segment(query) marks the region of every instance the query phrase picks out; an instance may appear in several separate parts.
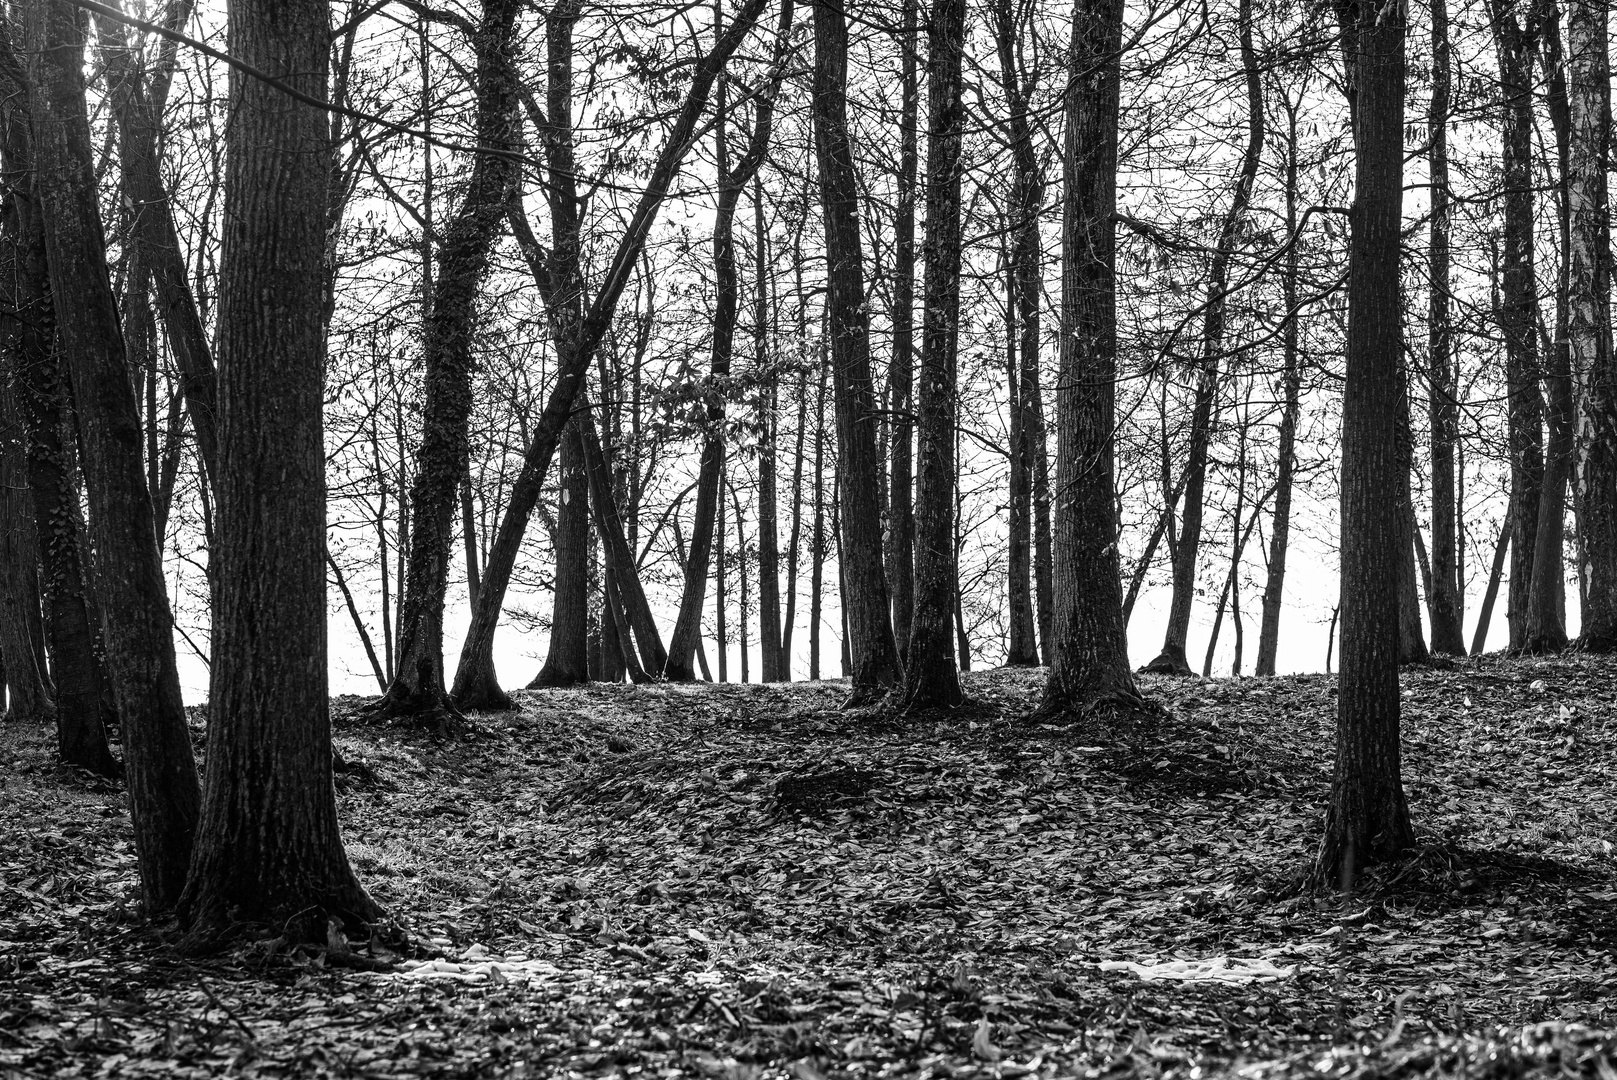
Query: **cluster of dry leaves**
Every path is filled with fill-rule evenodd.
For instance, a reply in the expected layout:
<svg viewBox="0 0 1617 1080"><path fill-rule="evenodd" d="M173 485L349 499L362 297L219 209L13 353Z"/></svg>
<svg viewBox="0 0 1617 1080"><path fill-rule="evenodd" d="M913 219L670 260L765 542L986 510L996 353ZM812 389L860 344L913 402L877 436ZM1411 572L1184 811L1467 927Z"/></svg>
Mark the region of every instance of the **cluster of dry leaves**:
<svg viewBox="0 0 1617 1080"><path fill-rule="evenodd" d="M614 687L522 693L520 713L484 717L451 741L360 724L354 702L337 703L341 802L350 857L413 943L406 956L354 943L390 970L366 971L265 935L212 959L185 959L135 910L132 854L122 793L60 771L44 732L0 728L0 1076L244 1076L1127 1077L1581 1076L1617 1080L1612 988L1617 981L1617 665L1573 657L1405 673L1406 780L1423 847L1409 863L1362 875L1350 897L1298 895L1294 882L1313 849L1329 775L1334 679L1144 680L1172 715L1147 729L1103 730L1042 726L1026 718L1040 685L1038 672L993 671L967 676L968 707L945 719L905 723L883 713L839 713L840 685ZM1226 957L1288 972L1272 982L1141 980L1135 966Z"/></svg>

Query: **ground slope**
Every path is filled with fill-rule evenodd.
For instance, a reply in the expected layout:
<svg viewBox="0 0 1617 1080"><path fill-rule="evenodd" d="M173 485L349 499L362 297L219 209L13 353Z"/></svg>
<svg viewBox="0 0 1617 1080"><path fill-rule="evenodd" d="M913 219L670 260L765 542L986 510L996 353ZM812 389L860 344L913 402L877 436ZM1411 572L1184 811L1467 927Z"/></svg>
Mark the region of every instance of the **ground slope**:
<svg viewBox="0 0 1617 1080"><path fill-rule="evenodd" d="M122 795L53 766L45 733L0 725L0 1076L642 1076L1247 1075L1567 1072L1611 1080L1617 943L1617 664L1581 659L1475 663L1405 675L1406 779L1422 851L1406 865L1360 875L1352 897L1296 896L1292 882L1315 846L1329 773L1334 679L1145 680L1173 718L1126 732L1041 726L1027 721L1040 673L995 671L967 676L968 707L948 719L913 722L835 711L845 686L620 686L521 693L519 713L479 717L467 736L445 741L357 723L357 700L337 703L341 804L349 850L362 877L414 941L401 956L379 939L351 955L289 951L271 934L218 958L184 959L133 910L133 862ZM1122 963L1204 962L1261 960L1284 977L1263 983L1144 981Z"/></svg>

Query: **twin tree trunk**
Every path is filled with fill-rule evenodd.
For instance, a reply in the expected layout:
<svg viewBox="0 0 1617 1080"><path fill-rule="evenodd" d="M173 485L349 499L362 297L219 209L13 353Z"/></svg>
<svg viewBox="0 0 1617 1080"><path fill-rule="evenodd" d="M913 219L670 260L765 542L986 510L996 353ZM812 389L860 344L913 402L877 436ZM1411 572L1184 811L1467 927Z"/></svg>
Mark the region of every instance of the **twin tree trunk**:
<svg viewBox="0 0 1617 1080"><path fill-rule="evenodd" d="M1401 779L1400 742L1398 561L1403 534L1397 513L1401 479L1397 421L1401 391L1402 301L1399 274L1405 72L1405 26L1402 8L1384 8L1371 0L1346 0L1338 4L1355 140L1355 190L1349 272L1347 362L1343 404L1340 596L1341 644L1335 767L1324 835L1312 873L1316 881L1350 887L1355 867L1396 857L1414 842Z"/></svg>
<svg viewBox="0 0 1617 1080"><path fill-rule="evenodd" d="M1055 594L1052 635L1047 640L1049 674L1040 713L1069 716L1102 709L1130 711L1143 707L1130 670L1122 608L1114 487L1114 422L1117 357L1115 270L1118 129L1123 0L1075 0L1065 104L1067 126L1064 150L1060 362L1056 395L1057 446L1053 558Z"/></svg>
<svg viewBox="0 0 1617 1080"><path fill-rule="evenodd" d="M1571 0L1568 11L1568 75L1572 136L1568 200L1570 213L1569 292L1572 368L1583 389L1577 444L1578 475L1587 598L1582 613L1581 644L1592 652L1617 652L1617 362L1614 358L1610 317L1612 262L1607 181L1608 151L1611 135L1610 73L1605 6L1586 0Z"/></svg>
<svg viewBox="0 0 1617 1080"><path fill-rule="evenodd" d="M201 820L180 913L193 941L208 941L242 920L279 926L295 938L324 942L332 916L356 927L381 915L351 870L340 837L333 784L327 677L323 394L325 359L323 216L310 210L324 205L329 179L325 115L234 69L230 87L234 110L226 136L225 215L218 312L220 441L216 487L216 579L209 695L208 764ZM328 6L320 0L236 0L229 15L230 54L318 99L326 96Z"/></svg>
<svg viewBox="0 0 1617 1080"><path fill-rule="evenodd" d="M817 0L814 7L815 49L811 107L819 173L827 261L826 330L830 345L837 433L841 567L852 689L848 705L869 704L897 682L903 673L893 635L882 556L875 398L872 380L856 175L846 115L848 33L843 0Z"/></svg>
<svg viewBox="0 0 1617 1080"><path fill-rule="evenodd" d="M401 615L399 658L391 687L376 708L385 714L443 723L454 716L443 678L443 619L456 507L468 461L474 339L479 293L516 185L519 166L508 154L480 153L475 157L462 204L448 226L440 250L423 345L425 374L421 437L410 497L411 538ZM512 152L521 144L517 113L516 24L521 5L517 0L485 0L474 40L477 62L477 145Z"/></svg>
<svg viewBox="0 0 1617 1080"><path fill-rule="evenodd" d="M905 661L904 701L908 709L955 708L962 700L955 658L954 617L958 589L955 540L956 430L956 392L961 240L961 156L965 114L962 99L962 72L965 37L965 0L935 0L928 23L928 131L923 332L917 431L918 466L915 506L915 602Z"/></svg>
<svg viewBox="0 0 1617 1080"><path fill-rule="evenodd" d="M51 289L57 308L75 315L58 321L58 344L71 377L83 450L82 467L89 498L92 543L103 556L96 576L106 635L106 652L122 727L125 764L143 899L153 913L173 906L184 884L199 807L199 788L184 715L173 646L172 628L151 501L141 465L144 454L139 410L129 378L121 330L106 263L83 78L84 40L75 9L63 0L31 0L27 11L37 196L42 209Z"/></svg>

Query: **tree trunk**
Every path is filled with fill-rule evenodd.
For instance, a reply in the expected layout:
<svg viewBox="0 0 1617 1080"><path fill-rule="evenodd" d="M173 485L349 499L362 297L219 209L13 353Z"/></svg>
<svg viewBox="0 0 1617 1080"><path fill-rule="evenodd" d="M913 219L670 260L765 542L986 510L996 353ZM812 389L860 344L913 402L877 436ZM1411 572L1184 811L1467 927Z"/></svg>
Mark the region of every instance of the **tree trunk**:
<svg viewBox="0 0 1617 1080"><path fill-rule="evenodd" d="M919 84L916 42L920 18L918 0L901 0L899 43L901 58L901 93L891 317L893 340L888 376L892 415L888 502L888 535L886 571L891 590L892 626L899 659L907 655L914 603L913 410L914 356L913 333L913 301L915 270L916 190L919 167Z"/></svg>
<svg viewBox="0 0 1617 1080"><path fill-rule="evenodd" d="M401 649L393 684L375 708L384 714L439 725L454 722L459 714L446 691L443 674L443 620L456 507L468 460L473 367L472 346L477 326L478 300L500 230L519 178L515 161L497 154L476 155L461 204L444 231L425 334L422 433L410 495L411 541L401 615ZM477 145L513 150L522 142L516 113L518 78L515 66L519 4L516 0L483 0L481 20L475 32ZM510 708L504 692L473 697L457 693L460 704L474 708Z"/></svg>
<svg viewBox="0 0 1617 1080"><path fill-rule="evenodd" d="M0 687L7 695L4 718L17 723L38 724L54 720L56 711L44 651L35 644L43 637L38 544L28 480L28 441L20 419L15 389L15 366L19 357L13 341L5 342L6 357L0 358L0 494L0 653L5 657L5 672ZM8 257L16 248L10 248L0 258Z"/></svg>
<svg viewBox="0 0 1617 1080"><path fill-rule="evenodd" d="M1312 871L1314 880L1350 889L1356 867L1394 858L1414 843L1401 777L1398 666L1398 502L1400 467L1397 426L1402 348L1402 294L1399 277L1405 74L1405 23L1402 8L1384 9L1371 0L1341 0L1338 5L1355 141L1355 190L1349 270L1347 362L1343 401L1341 487L1341 645L1335 766L1324 834Z"/></svg>
<svg viewBox="0 0 1617 1080"><path fill-rule="evenodd" d="M1007 584L1006 588L1007 632L1005 667L1038 666L1031 570L1031 472L1020 404L1020 367L1018 361L1018 327L1014 267L1006 252L1006 380L1009 418L1008 475Z"/></svg>
<svg viewBox="0 0 1617 1080"><path fill-rule="evenodd" d="M1421 620L1415 552L1418 526L1415 519L1411 487L1411 472L1413 464L1413 438L1406 369L1400 361L1398 376L1398 409L1396 420L1399 483L1396 525L1400 533L1398 545L1399 635L1399 660L1405 664L1424 664L1430 661Z"/></svg>
<svg viewBox="0 0 1617 1080"><path fill-rule="evenodd" d="M1115 426L1114 421L1117 362L1115 254L1118 131L1123 0L1075 0L1069 78L1064 97L1067 126L1064 150L1060 372L1057 379L1057 442L1053 568L1056 593L1053 632L1046 645L1049 673L1040 713L1078 714L1106 708L1124 713L1144 708L1130 669L1122 611L1114 485Z"/></svg>
<svg viewBox="0 0 1617 1080"><path fill-rule="evenodd" d="M1572 368L1583 389L1578 438L1578 482L1587 598L1582 609L1581 645L1590 652L1617 652L1617 361L1614 357L1610 316L1612 264L1607 177L1611 122L1609 54L1605 7L1590 0L1570 0L1568 11L1569 95L1572 119L1571 164L1568 188L1571 222L1569 307Z"/></svg>
<svg viewBox="0 0 1617 1080"><path fill-rule="evenodd" d="M935 0L927 26L928 141L926 179L926 227L924 244L923 331L917 427L915 598L905 666L904 698L907 709L954 708L962 701L952 624L958 590L956 555L956 395L961 253L961 156L965 117L962 99L962 77L965 36L965 0Z"/></svg>
<svg viewBox="0 0 1617 1080"><path fill-rule="evenodd" d="M1490 571L1469 655L1479 656L1484 649L1512 532L1512 523L1514 518L1509 506L1497 540Z"/></svg>
<svg viewBox="0 0 1617 1080"><path fill-rule="evenodd" d="M828 275L826 300L827 334L830 340L837 434L837 467L840 496L841 579L846 597L852 690L847 706L871 703L903 676L895 644L882 562L875 404L872 380L856 175L846 114L848 35L843 0L819 0L814 7L815 50L811 107L820 180Z"/></svg>
<svg viewBox="0 0 1617 1080"><path fill-rule="evenodd" d="M753 199L755 220L757 282L756 287L754 341L755 364L759 379L759 455L758 459L759 539L759 633L761 676L763 682L789 681L791 675L782 650L779 568L777 470L775 443L778 436L778 366L769 355L770 300L768 247L763 214L763 189L755 178Z"/></svg>
<svg viewBox="0 0 1617 1080"><path fill-rule="evenodd" d="M813 481L810 574L809 655L810 681L818 681L821 677L820 665L823 577L823 568L827 552L824 511L824 493L825 403L828 368L826 353L828 346L822 333L815 418L815 447Z"/></svg>
<svg viewBox="0 0 1617 1080"><path fill-rule="evenodd" d="M1296 459L1295 446L1296 429L1300 411L1300 361L1298 308L1299 256L1295 239L1287 252L1283 275L1284 326L1282 333L1283 368L1282 375L1283 404L1278 434L1276 493L1255 671L1258 676L1276 675L1280 615L1282 611L1289 544L1293 482ZM1302 103L1288 99L1284 102L1287 115L1285 190L1287 236L1295 238L1299 226L1298 203L1298 113Z"/></svg>
<svg viewBox="0 0 1617 1080"><path fill-rule="evenodd" d="M123 732L123 749L143 899L149 914L169 909L179 897L191 852L200 796L177 675L169 609L151 502L143 474L140 414L128 373L117 310L106 264L83 79L83 36L74 7L62 0L31 0L29 11L36 196L42 210L51 289L57 309L74 314L58 321L58 344L73 382L94 549L99 552L97 588L105 628L107 657Z"/></svg>
<svg viewBox="0 0 1617 1080"><path fill-rule="evenodd" d="M209 940L244 922L265 924L292 938L324 943L333 916L357 930L382 914L352 872L340 837L333 784L327 680L325 448L322 412L326 349L323 309L325 233L322 213L329 176L323 156L328 140L324 114L234 70L230 94L236 106L226 135L225 216L218 311L220 440L216 490L218 551L210 676L207 777L195 851L179 914L193 941ZM229 13L230 54L318 98L325 98L327 6L318 0L238 0Z"/></svg>
<svg viewBox="0 0 1617 1080"><path fill-rule="evenodd" d="M1497 314L1506 354L1507 409L1514 512L1509 589L1510 648L1519 650L1526 644L1533 557L1544 474L1542 438L1543 400L1538 386L1537 295L1534 261L1534 211L1532 167L1533 132L1532 95L1534 43L1530 31L1519 22L1515 0L1491 0L1491 14L1499 67L1503 110L1502 165L1504 232L1501 303Z"/></svg>
<svg viewBox="0 0 1617 1080"><path fill-rule="evenodd" d="M710 91L731 56L752 29L767 0L747 0L714 48L698 62L680 109L602 280L587 310L576 319L569 315L582 292L577 251L559 249L544 261L519 204L512 205L508 217L551 318L559 362L555 381L523 454L523 462L484 566L478 601L457 667L454 690L456 701L498 703L502 695L493 666L493 640L511 574L561 432L574 411L574 401L645 245L657 214L695 139ZM565 197L572 189L556 180L574 177L571 127L571 26L578 16L578 4L570 0L546 19L552 43L550 116L546 117L528 103L536 119L545 119L552 214L577 214L577 200ZM561 33L565 33L566 66L555 61ZM558 115L554 105L565 88L566 115Z"/></svg>
<svg viewBox="0 0 1617 1080"><path fill-rule="evenodd" d="M667 656L635 568L633 553L627 542L622 519L612 487L612 477L602 450L587 399L580 394L577 422L581 432L589 480L592 513L605 552L607 569L613 575L611 583L618 593L622 609L638 649L641 667L648 677L666 668ZM620 627L620 647L629 644Z"/></svg>
<svg viewBox="0 0 1617 1080"><path fill-rule="evenodd" d="M558 463L558 500L554 545L555 559L553 612L547 660L530 684L530 688L572 686L589 681L587 646L589 596L588 567L590 545L587 468L582 440L576 420L564 430Z"/></svg>
<svg viewBox="0 0 1617 1080"><path fill-rule="evenodd" d="M1450 285L1450 235L1452 212L1450 201L1447 138L1451 96L1451 56L1448 32L1447 0L1432 0L1432 84L1428 121L1431 214L1428 251L1428 401L1432 520L1432 587L1428 595L1432 652L1450 655L1465 655L1458 582L1457 523L1458 510L1455 486L1455 444L1458 438L1457 380L1454 373Z"/></svg>

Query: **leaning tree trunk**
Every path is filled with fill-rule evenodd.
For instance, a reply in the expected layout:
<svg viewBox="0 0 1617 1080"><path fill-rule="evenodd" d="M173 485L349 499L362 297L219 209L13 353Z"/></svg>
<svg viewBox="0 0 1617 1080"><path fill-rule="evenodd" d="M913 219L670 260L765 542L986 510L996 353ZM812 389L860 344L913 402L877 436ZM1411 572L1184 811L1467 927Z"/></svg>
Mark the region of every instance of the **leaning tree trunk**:
<svg viewBox="0 0 1617 1080"><path fill-rule="evenodd" d="M1413 845L1413 834L1401 781L1398 661L1399 456L1397 427L1402 349L1402 294L1399 275L1405 73L1403 8L1384 8L1372 0L1343 0L1338 4L1355 140L1355 195L1349 268L1347 363L1343 398L1341 488L1341 644L1335 767L1323 838L1311 873L1316 881L1350 887L1356 867L1391 859Z"/></svg>
<svg viewBox="0 0 1617 1080"><path fill-rule="evenodd" d="M1117 363L1115 241L1122 0L1075 0L1069 79L1065 93L1066 123L1063 196L1060 362L1056 402L1057 446L1053 544L1055 592L1053 632L1047 643L1049 674L1040 713L1059 715L1108 710L1126 713L1144 708L1131 674L1122 612L1114 485L1115 426L1114 421Z"/></svg>
<svg viewBox="0 0 1617 1080"><path fill-rule="evenodd" d="M425 333L422 431L410 496L411 539L400 627L401 645L393 683L375 708L385 715L418 718L435 725L450 722L459 715L446 694L443 676L443 619L456 507L468 460L474 338L482 284L517 181L517 163L508 155L482 152L475 157L462 203L444 233ZM484 0L482 19L474 36L477 59L477 141L479 146L512 151L521 143L516 111L518 80L515 64L519 0ZM469 707L510 707L505 702L465 701Z"/></svg>
<svg viewBox="0 0 1617 1080"><path fill-rule="evenodd" d="M958 590L956 551L956 391L961 258L961 158L965 116L962 98L966 0L935 0L927 26L928 131L923 296L923 332L917 429L915 592L911 632L904 664L904 698L907 709L955 708L962 699L955 654L954 615Z"/></svg>
<svg viewBox="0 0 1617 1080"><path fill-rule="evenodd" d="M1607 176L1611 132L1610 75L1605 5L1586 0L1571 0L1568 11L1569 97L1572 117L1571 166L1568 187L1571 224L1569 304L1573 370L1583 390L1577 449L1586 599L1582 612L1581 645L1592 652L1617 652L1617 361L1614 357L1610 316L1612 264Z"/></svg>
<svg viewBox="0 0 1617 1080"><path fill-rule="evenodd" d="M903 676L894 638L882 558L875 401L872 380L857 183L847 112L848 33L843 0L817 0L814 9L815 51L812 84L812 111L827 257L826 331L830 341L837 442L842 585L846 599L852 691L846 705L868 704Z"/></svg>
<svg viewBox="0 0 1617 1080"><path fill-rule="evenodd" d="M53 346L55 323L40 209L27 184L17 184L1 214L15 263L5 274L10 291L3 302L18 324L6 343L15 367L11 382L27 442L27 482L32 494L32 515L37 539L44 626L55 693L59 756L63 761L109 777L119 775L120 767L108 748L106 726L118 722L90 614L78 510L79 501L63 440L64 424L70 409L61 361ZM6 126L3 154L7 171L24 176L31 167L26 113L20 106L24 88L10 53L4 57L15 107L0 107L0 121Z"/></svg>
<svg viewBox="0 0 1617 1080"><path fill-rule="evenodd" d="M1507 418L1511 466L1513 513L1508 613L1511 649L1521 649L1526 644L1533 558L1544 471L1542 438L1543 402L1538 384L1537 291L1534 261L1534 211L1532 166L1534 117L1532 112L1533 44L1531 35L1518 18L1514 0L1493 0L1491 14L1500 75L1503 110L1502 163L1504 234L1501 298L1498 317L1506 352Z"/></svg>
<svg viewBox="0 0 1617 1080"><path fill-rule="evenodd" d="M165 911L179 898L191 852L200 795L179 686L169 609L152 507L142 467L143 450L139 410L129 378L116 305L107 269L83 76L83 37L75 9L64 0L32 0L28 9L37 196L42 209L51 288L57 309L74 315L58 320L58 343L73 383L93 546L99 553L97 582L108 661L123 732L124 757L143 898L149 912Z"/></svg>
<svg viewBox="0 0 1617 1080"><path fill-rule="evenodd" d="M1465 655L1460 603L1455 464L1455 446L1458 436L1457 382L1454 374L1450 284L1450 235L1452 212L1450 201L1447 139L1451 94L1451 55L1448 34L1447 0L1432 0L1432 85L1428 121L1431 216L1428 249L1428 418L1430 430L1430 457L1432 521L1432 586L1428 600L1431 623L1431 650L1437 654Z"/></svg>
<svg viewBox="0 0 1617 1080"><path fill-rule="evenodd" d="M636 264L640 259L658 211L696 138L709 93L731 56L754 27L768 0L747 0L717 44L698 62L683 102L599 288L581 319L552 318L561 362L543 410L524 451L522 466L485 562L478 600L455 673L454 694L457 701L500 702L502 696L493 664L493 640L503 602L529 520L539 496L562 430L574 412L574 402ZM556 275L540 254L519 206L509 215L537 287L553 316L565 308L565 297L577 286L576 279ZM556 158L551 159L551 174L558 172ZM576 19L576 6L566 17Z"/></svg>
<svg viewBox="0 0 1617 1080"><path fill-rule="evenodd" d="M1414 447L1406 373L1401 363L1398 376L1398 412L1396 418L1399 481L1397 518L1399 563L1398 568L1399 610L1399 659L1403 664L1424 664L1430 661L1421 620L1415 549L1417 524L1415 519L1411 485Z"/></svg>
<svg viewBox="0 0 1617 1080"><path fill-rule="evenodd" d="M202 815L180 914L193 942L207 941L244 922L268 925L283 935L324 944L332 917L357 930L382 914L352 872L340 835L333 782L327 677L325 449L322 415L326 344L323 312L327 133L324 113L234 70L230 88L234 109L225 144L224 215L232 225L223 235L218 316L220 440L215 509L216 565L206 780ZM315 98L325 98L327 5L319 0L236 0L229 13L231 55Z"/></svg>
<svg viewBox="0 0 1617 1080"><path fill-rule="evenodd" d="M583 443L576 420L564 430L558 461L558 503L553 543L555 556L554 599L549 647L546 661L528 688L573 686L589 681L587 649L589 593L588 566L590 542L587 471Z"/></svg>

